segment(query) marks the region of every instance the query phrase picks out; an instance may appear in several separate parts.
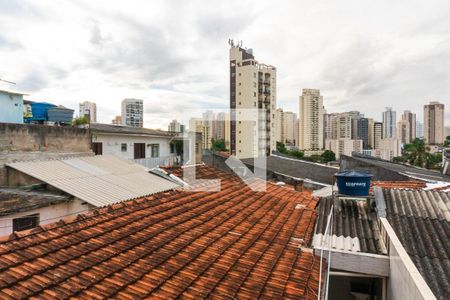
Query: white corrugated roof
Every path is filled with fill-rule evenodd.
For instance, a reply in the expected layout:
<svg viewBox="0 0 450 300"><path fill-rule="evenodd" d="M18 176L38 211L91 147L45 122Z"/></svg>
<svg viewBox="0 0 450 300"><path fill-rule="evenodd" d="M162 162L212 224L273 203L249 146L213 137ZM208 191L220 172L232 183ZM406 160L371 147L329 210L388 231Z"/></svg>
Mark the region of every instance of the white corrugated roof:
<svg viewBox="0 0 450 300"><path fill-rule="evenodd" d="M7 164L10 167L33 177L95 206L103 206L156 193L169 190L180 187L180 185L156 175L150 173L143 167L131 161L122 159L118 157L109 155L82 157L58 160L16 162Z"/></svg>

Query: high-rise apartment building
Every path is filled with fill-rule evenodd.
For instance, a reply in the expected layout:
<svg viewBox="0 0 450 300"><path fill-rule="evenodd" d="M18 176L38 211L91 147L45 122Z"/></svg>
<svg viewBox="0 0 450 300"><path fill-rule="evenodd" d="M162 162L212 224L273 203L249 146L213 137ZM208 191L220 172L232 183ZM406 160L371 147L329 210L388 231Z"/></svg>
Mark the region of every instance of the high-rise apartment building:
<svg viewBox="0 0 450 300"><path fill-rule="evenodd" d="M231 127L231 140L230 144L231 152L239 158L248 158L266 155L270 155L271 151L276 149L275 126L276 94L276 68L272 66L261 63L255 60L252 49L243 49L239 42L237 45L230 39L230 89ZM246 109L259 109L257 115L248 116L244 111ZM249 118L259 121L248 120Z"/></svg>
<svg viewBox="0 0 450 300"><path fill-rule="evenodd" d="M444 126L444 111L445 105L435 101L431 101L428 105L424 105L424 138L427 144L439 144L443 143L445 139Z"/></svg>
<svg viewBox="0 0 450 300"><path fill-rule="evenodd" d="M407 119L403 119L403 117L397 124L397 137L403 145L404 144L408 144L411 142L410 137L411 139L410 131L411 125L410 127L410 123Z"/></svg>
<svg viewBox="0 0 450 300"><path fill-rule="evenodd" d="M373 149L380 149L381 141L383 138L383 123L381 122L374 122L373 139Z"/></svg>
<svg viewBox="0 0 450 300"><path fill-rule="evenodd" d="M355 139L354 140L358 139L358 121L360 118L364 118L364 114L362 114L358 111L350 111L345 114L347 114L352 117L351 134L351 139Z"/></svg>
<svg viewBox="0 0 450 300"><path fill-rule="evenodd" d="M324 141L323 137L324 131L323 127L324 125L324 115L323 96L320 95L320 91L316 89L303 89L302 94L299 100L299 148L305 150L321 150L324 146Z"/></svg>
<svg viewBox="0 0 450 300"><path fill-rule="evenodd" d="M294 129L296 125L297 121L297 114L296 114L292 112L284 112L284 116L283 121L284 121L283 126L283 138L284 142L286 145L295 146L296 142L296 130Z"/></svg>
<svg viewBox="0 0 450 300"><path fill-rule="evenodd" d="M284 113L282 108L278 108L275 112L275 136L276 142L279 142L284 143Z"/></svg>
<svg viewBox="0 0 450 300"><path fill-rule="evenodd" d="M339 159L341 155L352 156L353 151L354 152L361 152L363 149L363 141L361 140L345 139L327 139L326 141L325 148L334 152L336 156L336 159Z"/></svg>
<svg viewBox="0 0 450 300"><path fill-rule="evenodd" d="M369 149L373 149L374 147L374 119L370 118L368 118L368 147Z"/></svg>
<svg viewBox="0 0 450 300"><path fill-rule="evenodd" d="M97 121L97 114L96 103L87 101L83 101L85 102L79 103L79 116L81 117L85 117L88 119L89 123L96 123Z"/></svg>
<svg viewBox="0 0 450 300"><path fill-rule="evenodd" d="M449 125L445 127L445 137L448 138L446 137L450 136L450 125Z"/></svg>
<svg viewBox="0 0 450 300"><path fill-rule="evenodd" d="M215 128L215 133L214 135L218 140L223 139L228 150L230 139L230 126L229 113L222 112L218 112L216 117Z"/></svg>
<svg viewBox="0 0 450 300"><path fill-rule="evenodd" d="M143 128L143 99L137 99L127 98L122 101L121 106L122 125L127 126L134 127L138 127Z"/></svg>
<svg viewBox="0 0 450 300"><path fill-rule="evenodd" d="M418 121L416 123L416 138L423 138L424 136L424 132L423 123Z"/></svg>
<svg viewBox="0 0 450 300"><path fill-rule="evenodd" d="M169 124L168 126L168 130L169 132L173 132L177 133L182 132L181 129L181 125L177 120L172 120Z"/></svg>
<svg viewBox="0 0 450 300"><path fill-rule="evenodd" d="M386 107L386 111L382 113L384 114L382 115L383 127L383 138L395 138L396 136L396 113L397 112L393 111L391 107Z"/></svg>
<svg viewBox="0 0 450 300"><path fill-rule="evenodd" d="M401 120L404 120L408 122L409 124L409 141L412 142L416 137L416 114L406 109L402 115Z"/></svg>
<svg viewBox="0 0 450 300"><path fill-rule="evenodd" d="M368 149L369 147L369 119L367 118L359 118L356 120L357 128L357 138L358 140L362 140L363 144L363 149Z"/></svg>

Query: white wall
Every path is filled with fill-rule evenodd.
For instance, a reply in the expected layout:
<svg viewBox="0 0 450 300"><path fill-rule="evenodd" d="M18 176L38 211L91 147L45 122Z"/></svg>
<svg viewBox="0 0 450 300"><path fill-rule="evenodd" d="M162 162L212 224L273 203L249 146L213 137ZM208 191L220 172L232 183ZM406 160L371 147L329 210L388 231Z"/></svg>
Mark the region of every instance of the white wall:
<svg viewBox="0 0 450 300"><path fill-rule="evenodd" d="M151 147L147 146L150 144L159 144L159 157L162 157L175 155L174 153L170 153L170 144L171 138L143 136L127 135L117 135L111 134L93 133L93 142L101 142L103 145L103 155L114 155L128 159L134 159L134 143L146 143L146 158L151 158ZM127 146L127 151L122 153L121 148L121 144L126 142Z"/></svg>
<svg viewBox="0 0 450 300"><path fill-rule="evenodd" d="M389 248L390 270L387 292L388 300L405 299L411 300L420 299L436 299L434 295L409 256L386 218L380 218L382 226L382 234L389 236Z"/></svg>
<svg viewBox="0 0 450 300"><path fill-rule="evenodd" d="M13 219L25 216L34 214L39 213L39 225L47 224L56 222L62 218L75 215L81 213L85 212L93 206L86 204L81 203L85 203L78 199L74 199L74 200L67 202L62 203L28 211L0 217L0 237L11 234L13 227Z"/></svg>

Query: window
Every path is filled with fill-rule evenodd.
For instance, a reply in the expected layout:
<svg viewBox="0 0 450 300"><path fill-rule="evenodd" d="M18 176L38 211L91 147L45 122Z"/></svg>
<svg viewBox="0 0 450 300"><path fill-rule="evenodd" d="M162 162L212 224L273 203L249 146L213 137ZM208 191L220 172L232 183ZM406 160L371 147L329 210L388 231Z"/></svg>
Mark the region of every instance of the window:
<svg viewBox="0 0 450 300"><path fill-rule="evenodd" d="M150 144L147 146L151 147L151 156L152 158L156 158L159 157L159 144Z"/></svg>
<svg viewBox="0 0 450 300"><path fill-rule="evenodd" d="M31 229L37 227L39 224L39 214L33 214L31 215L30 215L13 219L13 231L19 231Z"/></svg>
<svg viewBox="0 0 450 300"><path fill-rule="evenodd" d="M241 76L243 74L239 73L238 72L238 76Z"/></svg>
<svg viewBox="0 0 450 300"><path fill-rule="evenodd" d="M174 143L170 143L170 151L171 155L173 153L175 153L175 144Z"/></svg>
<svg viewBox="0 0 450 300"><path fill-rule="evenodd" d="M97 155L102 155L102 142L93 142L92 145L92 149L96 156Z"/></svg>
<svg viewBox="0 0 450 300"><path fill-rule="evenodd" d="M138 159L145 158L145 143L134 143L134 159Z"/></svg>
<svg viewBox="0 0 450 300"><path fill-rule="evenodd" d="M253 76L255 79L256 77L256 73L254 71Z"/></svg>
<svg viewBox="0 0 450 300"><path fill-rule="evenodd" d="M121 146L121 152L127 152L127 144L126 143L122 143Z"/></svg>
<svg viewBox="0 0 450 300"><path fill-rule="evenodd" d="M238 85L241 86L241 82L239 82Z"/></svg>
<svg viewBox="0 0 450 300"><path fill-rule="evenodd" d="M256 97L256 92L254 92L254 97Z"/></svg>

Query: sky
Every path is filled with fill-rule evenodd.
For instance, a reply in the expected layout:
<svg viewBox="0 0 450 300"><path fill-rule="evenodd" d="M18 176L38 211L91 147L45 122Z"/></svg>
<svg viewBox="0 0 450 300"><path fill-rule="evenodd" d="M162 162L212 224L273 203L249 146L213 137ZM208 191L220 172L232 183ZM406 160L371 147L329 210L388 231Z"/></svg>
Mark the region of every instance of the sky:
<svg viewBox="0 0 450 300"><path fill-rule="evenodd" d="M321 89L327 113L356 110L380 121L382 112L387 105L397 111L397 118L406 108L417 113L417 119L423 121L423 105L433 100L446 104L446 125L450 125L450 1L425 1L408 0L386 1L347 0L341 1L244 1L189 0L169 1L100 1L0 0L0 78L16 82L16 86L0 82L0 88L28 92L30 100L51 102L78 110L78 103L85 101L97 102L98 122L110 123L114 116L120 114L120 103L125 98L144 98L144 127L166 129L169 122L175 118L187 123L187 111L228 107L229 99L228 39L243 40L243 47L252 48L257 61L277 66L277 105L285 110L298 113L298 100L303 88Z"/></svg>

